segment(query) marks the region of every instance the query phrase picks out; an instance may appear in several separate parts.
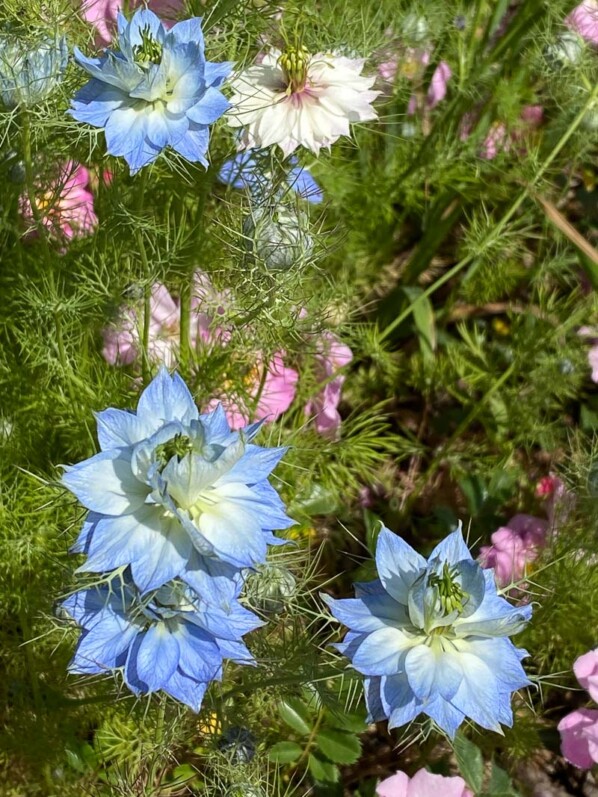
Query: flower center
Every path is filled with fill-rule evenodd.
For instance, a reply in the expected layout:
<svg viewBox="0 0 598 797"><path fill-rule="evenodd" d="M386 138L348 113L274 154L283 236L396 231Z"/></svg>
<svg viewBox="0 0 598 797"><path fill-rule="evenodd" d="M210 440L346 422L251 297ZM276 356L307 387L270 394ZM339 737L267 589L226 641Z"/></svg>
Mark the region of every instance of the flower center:
<svg viewBox="0 0 598 797"><path fill-rule="evenodd" d="M176 456L179 462L189 453L193 450L193 444L189 437L179 433L166 442L161 444L156 447L155 452L156 459L160 464L160 473L171 459Z"/></svg>
<svg viewBox="0 0 598 797"><path fill-rule="evenodd" d="M139 64L144 65L152 63L157 64L161 62L163 49L161 44L152 37L149 27L146 25L140 32L142 43L133 48L135 62Z"/></svg>
<svg viewBox="0 0 598 797"><path fill-rule="evenodd" d="M456 611L460 614L464 609L464 602L468 597L461 587L456 581L456 569L451 567L445 561L442 571L442 575L434 574L429 578L429 584L437 590L442 610L444 617Z"/></svg>
<svg viewBox="0 0 598 797"><path fill-rule="evenodd" d="M291 94L303 90L307 77L307 70L310 59L310 55L308 51L304 46L297 48L292 47L287 49L278 59L278 64L283 71L287 84L287 94Z"/></svg>

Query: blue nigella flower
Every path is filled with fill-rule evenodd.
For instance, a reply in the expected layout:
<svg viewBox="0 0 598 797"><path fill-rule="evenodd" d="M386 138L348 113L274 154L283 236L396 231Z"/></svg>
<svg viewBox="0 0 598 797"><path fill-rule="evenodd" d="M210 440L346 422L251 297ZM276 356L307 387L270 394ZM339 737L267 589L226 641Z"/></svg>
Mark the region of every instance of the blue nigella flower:
<svg viewBox="0 0 598 797"><path fill-rule="evenodd" d="M246 150L239 153L224 163L219 174L220 181L235 188L249 190L254 197L263 198L267 193L272 183L272 175L268 168L268 164L265 158L259 156L257 150ZM291 157L288 162L291 167L286 177L287 185L302 198L314 204L322 203L323 193L320 187L307 168L300 166L296 157Z"/></svg>
<svg viewBox="0 0 598 797"><path fill-rule="evenodd" d="M208 606L181 581L174 581L143 597L126 577L121 583L114 578L111 583L74 593L63 602L63 607L83 630L68 671L78 674L101 674L121 669L126 684L137 695L161 690L198 711L209 682L222 678L222 663L225 658L244 664L254 664L254 659L240 637L264 624L235 600L227 612Z"/></svg>
<svg viewBox="0 0 598 797"><path fill-rule="evenodd" d="M168 32L157 16L149 10L138 10L129 23L122 13L118 15L118 51L107 50L101 58L87 58L75 47L75 59L93 78L74 97L70 113L75 119L105 129L108 154L124 157L133 173L155 160L165 147L170 146L188 160L207 165L206 155L209 141L209 128L230 106L219 88L231 71L232 63L213 63L205 61L203 36L200 17L178 23Z"/></svg>
<svg viewBox="0 0 598 797"><path fill-rule="evenodd" d="M238 595L239 569L254 566L265 561L268 544L285 544L271 532L293 525L277 492L267 478L284 453L285 448L263 448L251 443L261 424L256 424L231 432L221 405L211 413L200 415L188 388L176 373L172 378L164 367L140 396L136 413L112 408L96 414L101 453L67 469L61 481L90 512L73 551L89 554L81 571L104 572L130 564L134 583L143 592L157 588L179 575L205 599L224 604Z"/></svg>
<svg viewBox="0 0 598 797"><path fill-rule="evenodd" d="M485 728L500 732L500 723L512 726L511 693L530 684L520 663L527 653L515 647L508 637L520 631L531 617L531 606L514 607L498 595L492 569L484 571L472 558L459 528L434 549L427 561L399 537L387 529L383 529L378 538L376 556L379 579L370 583L355 585L357 598L337 600L324 596L334 616L351 629L338 649L350 658L355 669L367 676L365 684L366 700L372 722L388 718L390 728L405 725L423 712L452 737L465 718L470 718Z"/></svg>
<svg viewBox="0 0 598 797"><path fill-rule="evenodd" d="M12 108L20 105L31 106L45 99L60 83L68 62L68 50L65 37L46 37L33 45L21 40L14 35L4 35L0 40L0 96L5 105Z"/></svg>

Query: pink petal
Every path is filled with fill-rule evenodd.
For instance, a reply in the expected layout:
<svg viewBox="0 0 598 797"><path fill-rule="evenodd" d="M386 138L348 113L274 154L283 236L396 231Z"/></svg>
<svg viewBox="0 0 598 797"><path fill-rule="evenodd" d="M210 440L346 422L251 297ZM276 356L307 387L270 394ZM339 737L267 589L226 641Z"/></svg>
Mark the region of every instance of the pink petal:
<svg viewBox="0 0 598 797"><path fill-rule="evenodd" d="M598 760L596 756L598 741L598 711L587 709L579 709L565 716L557 726L561 736L561 751L564 757L572 764L583 769L590 769Z"/></svg>
<svg viewBox="0 0 598 797"><path fill-rule="evenodd" d="M407 792L407 797L464 797L466 786L464 780L460 777L444 777L440 775L433 774L424 769L420 769L410 781Z"/></svg>
<svg viewBox="0 0 598 797"><path fill-rule="evenodd" d="M598 702L598 649L594 649L579 657L575 662L573 666L573 670L580 685L588 691L595 702Z"/></svg>
<svg viewBox="0 0 598 797"><path fill-rule="evenodd" d="M379 797L407 797L408 793L408 786L409 778L404 772L397 772L396 774L383 781L377 786L376 793Z"/></svg>
<svg viewBox="0 0 598 797"><path fill-rule="evenodd" d="M584 0L566 18L565 23L568 27L576 32L590 44L598 45L598 0Z"/></svg>

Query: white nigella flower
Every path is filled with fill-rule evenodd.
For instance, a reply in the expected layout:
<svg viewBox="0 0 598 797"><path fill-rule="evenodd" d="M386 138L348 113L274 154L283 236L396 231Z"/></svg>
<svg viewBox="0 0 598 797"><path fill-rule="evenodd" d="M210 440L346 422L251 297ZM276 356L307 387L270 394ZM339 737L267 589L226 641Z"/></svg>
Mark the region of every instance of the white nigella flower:
<svg viewBox="0 0 598 797"><path fill-rule="evenodd" d="M378 116L371 104L380 92L370 90L375 80L375 76L367 77L360 75L366 59L355 59L329 53L309 54L304 48L287 50L284 54L274 48L265 56L261 64L251 66L230 82L234 93L231 99L232 109L227 116L228 122L232 127L243 127L240 149L251 148L262 148L278 144L286 157L302 145L317 155L322 147L328 147L340 137L350 135L350 123L373 120Z"/></svg>

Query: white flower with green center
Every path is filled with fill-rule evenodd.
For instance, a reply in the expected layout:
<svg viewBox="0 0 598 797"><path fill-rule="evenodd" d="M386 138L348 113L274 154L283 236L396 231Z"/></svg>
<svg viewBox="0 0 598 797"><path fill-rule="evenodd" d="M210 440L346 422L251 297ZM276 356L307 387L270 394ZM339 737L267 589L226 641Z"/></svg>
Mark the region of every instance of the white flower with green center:
<svg viewBox="0 0 598 797"><path fill-rule="evenodd" d="M388 718L390 727L405 725L423 712L452 737L467 716L485 728L500 732L500 724L512 725L511 694L530 683L520 663L526 652L515 647L508 637L523 629L531 616L531 606L512 606L497 593L493 570L484 570L472 558L459 528L435 548L427 561L399 537L386 528L379 535L376 553L379 580L365 584L356 584L356 599L335 600L324 596L334 616L351 629L338 649L350 658L355 669L366 676L366 698L371 719L377 721Z"/></svg>
<svg viewBox="0 0 598 797"><path fill-rule="evenodd" d="M301 145L317 155L322 147L328 148L342 136L350 136L350 123L369 121L378 117L371 104L380 92L371 90L376 76L367 77L360 75L366 59L354 59L329 53L310 54L302 47L287 50L284 54L274 48L265 56L261 64L251 66L231 81L233 95L230 100L232 108L227 115L229 126L242 128L240 149L263 148L278 144L286 157Z"/></svg>

